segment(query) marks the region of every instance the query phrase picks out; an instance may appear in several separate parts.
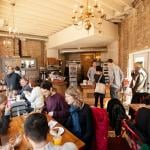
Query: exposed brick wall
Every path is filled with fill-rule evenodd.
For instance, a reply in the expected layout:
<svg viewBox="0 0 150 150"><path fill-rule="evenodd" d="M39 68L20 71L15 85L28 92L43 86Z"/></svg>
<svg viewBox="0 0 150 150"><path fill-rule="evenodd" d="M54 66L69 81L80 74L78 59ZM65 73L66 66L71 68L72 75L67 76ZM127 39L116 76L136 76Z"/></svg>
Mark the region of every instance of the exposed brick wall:
<svg viewBox="0 0 150 150"><path fill-rule="evenodd" d="M44 41L34 40L24 40L26 41L21 41L22 49L22 56L29 56L33 58L36 58L37 60L38 67L43 66L47 65L46 64L46 48L45 43ZM0 37L0 57L19 56L19 48L18 39L15 40L13 39L8 39L10 40L12 44L9 46L4 46L3 41L7 39L4 37ZM0 78L3 78L4 75L1 71L0 74ZM14 42L12 41L14 40Z"/></svg>
<svg viewBox="0 0 150 150"><path fill-rule="evenodd" d="M38 66L43 66L47 63L45 63L46 59L46 53L45 42L36 40L24 40L26 41L21 41L22 47L22 56L28 56L32 57L37 58L38 64ZM7 38L3 37L0 37L0 56L12 56L16 55L17 56L19 55L19 51L18 40L15 40L15 42L12 42L13 41L13 39L9 39L9 40L13 43L11 45L7 47L3 45L3 41Z"/></svg>
<svg viewBox="0 0 150 150"><path fill-rule="evenodd" d="M119 38L120 36L119 43L119 63L121 67L125 73L127 72L127 68L129 53L130 53L142 50L150 47L150 0L144 0L142 1L140 3L140 1L136 3L135 10L133 10L131 14L119 25Z"/></svg>

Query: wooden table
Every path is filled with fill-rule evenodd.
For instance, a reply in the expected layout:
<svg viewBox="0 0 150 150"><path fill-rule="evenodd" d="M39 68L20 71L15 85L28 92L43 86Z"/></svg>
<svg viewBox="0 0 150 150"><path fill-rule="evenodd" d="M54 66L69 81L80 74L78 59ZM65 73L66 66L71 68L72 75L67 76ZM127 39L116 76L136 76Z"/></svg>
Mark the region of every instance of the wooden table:
<svg viewBox="0 0 150 150"><path fill-rule="evenodd" d="M129 104L129 106L133 111L137 112L138 110L139 109L143 107L150 108L150 105L142 104Z"/></svg>
<svg viewBox="0 0 150 150"><path fill-rule="evenodd" d="M10 126L8 130L7 137L13 137L17 134L20 133L24 134L24 130L23 128L25 119L24 116L18 116L20 117L16 117L12 118L9 126ZM78 138L69 131L63 127L65 130L63 134L62 135L62 144L64 144L66 142L71 142L75 143L79 150L85 149L84 148L85 144ZM21 143L16 149L19 150L29 150L29 145L25 139L24 137ZM52 143L53 139L52 141L52 137L49 133L47 136L47 141L51 141ZM47 117L47 118L49 122L52 118L48 116ZM61 126L62 128L62 125L58 124L55 126Z"/></svg>

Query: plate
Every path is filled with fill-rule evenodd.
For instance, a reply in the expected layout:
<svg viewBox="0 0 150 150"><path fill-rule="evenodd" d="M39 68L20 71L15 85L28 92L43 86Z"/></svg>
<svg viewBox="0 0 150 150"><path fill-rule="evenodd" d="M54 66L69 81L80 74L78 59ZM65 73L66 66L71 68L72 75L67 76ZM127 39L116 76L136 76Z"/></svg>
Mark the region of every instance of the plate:
<svg viewBox="0 0 150 150"><path fill-rule="evenodd" d="M53 136L58 136L64 133L64 128L60 127L55 127L50 130L50 134Z"/></svg>

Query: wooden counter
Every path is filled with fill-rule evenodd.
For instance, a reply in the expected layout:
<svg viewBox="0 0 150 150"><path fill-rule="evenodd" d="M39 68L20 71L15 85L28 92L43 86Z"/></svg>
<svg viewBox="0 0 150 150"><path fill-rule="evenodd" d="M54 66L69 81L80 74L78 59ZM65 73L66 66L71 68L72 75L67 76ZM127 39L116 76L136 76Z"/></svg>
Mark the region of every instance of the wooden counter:
<svg viewBox="0 0 150 150"><path fill-rule="evenodd" d="M95 100L94 95L95 85L86 85L80 84L81 89L83 93L83 97L85 102L86 103L90 105L94 105ZM106 88L105 99L109 100L110 98L110 93L109 86L106 85Z"/></svg>
<svg viewBox="0 0 150 150"><path fill-rule="evenodd" d="M94 92L95 86L93 85L84 85L80 84L83 94L83 96L84 102L90 105L94 105L95 98L94 97Z"/></svg>
<svg viewBox="0 0 150 150"><path fill-rule="evenodd" d="M65 94L65 92L67 88L67 82L61 81L58 80L57 82L57 80L52 82L53 86L56 90L57 92L64 96Z"/></svg>

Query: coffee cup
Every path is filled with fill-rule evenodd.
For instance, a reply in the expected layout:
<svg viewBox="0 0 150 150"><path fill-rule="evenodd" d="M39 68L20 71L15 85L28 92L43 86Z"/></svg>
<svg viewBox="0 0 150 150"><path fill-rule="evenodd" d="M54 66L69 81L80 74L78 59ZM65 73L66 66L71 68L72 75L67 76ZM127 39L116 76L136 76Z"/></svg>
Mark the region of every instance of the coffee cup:
<svg viewBox="0 0 150 150"><path fill-rule="evenodd" d="M87 80L83 80L83 85L86 85L87 84Z"/></svg>

